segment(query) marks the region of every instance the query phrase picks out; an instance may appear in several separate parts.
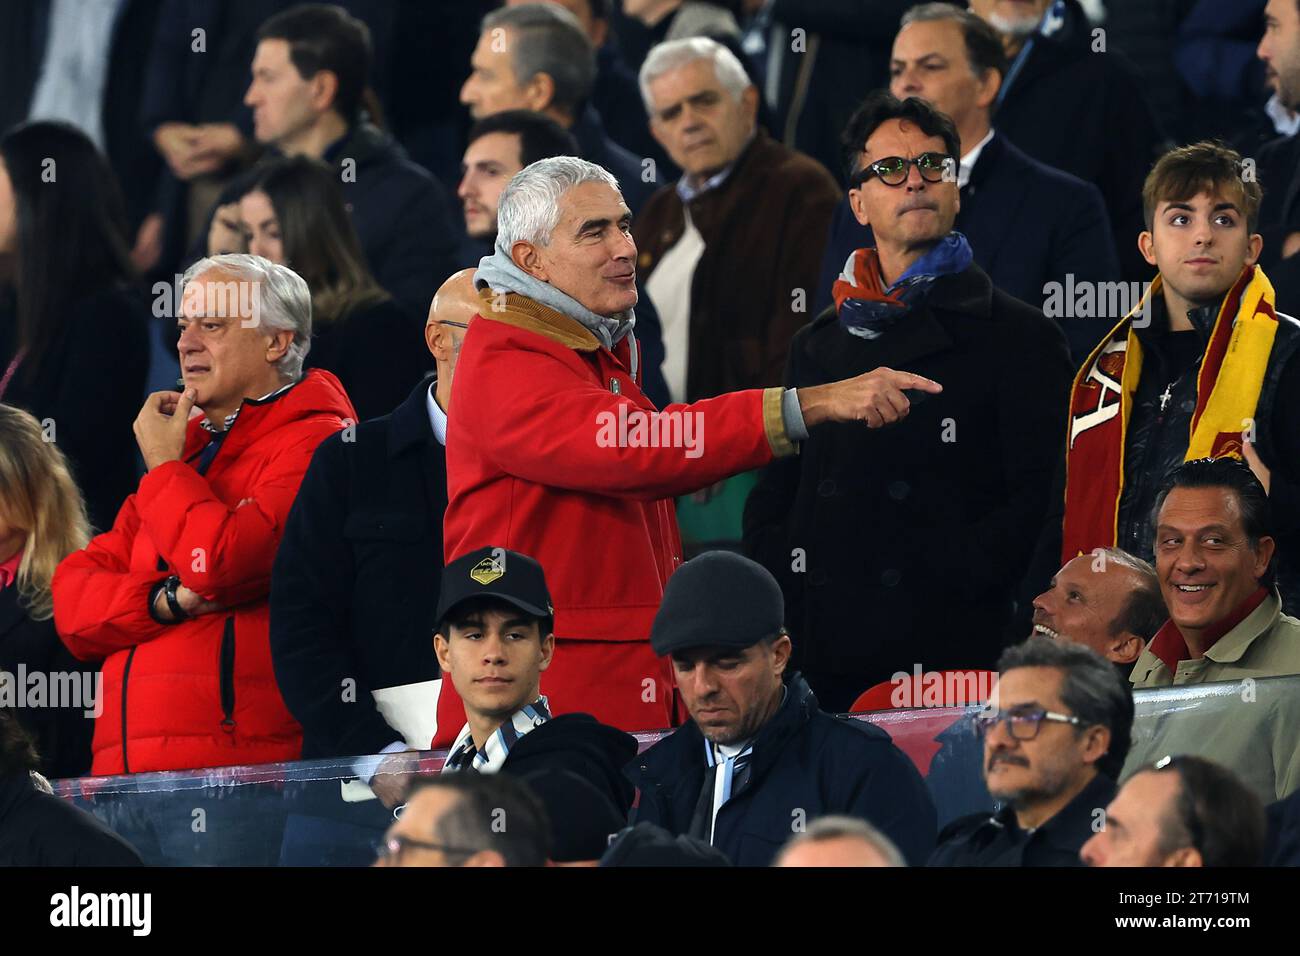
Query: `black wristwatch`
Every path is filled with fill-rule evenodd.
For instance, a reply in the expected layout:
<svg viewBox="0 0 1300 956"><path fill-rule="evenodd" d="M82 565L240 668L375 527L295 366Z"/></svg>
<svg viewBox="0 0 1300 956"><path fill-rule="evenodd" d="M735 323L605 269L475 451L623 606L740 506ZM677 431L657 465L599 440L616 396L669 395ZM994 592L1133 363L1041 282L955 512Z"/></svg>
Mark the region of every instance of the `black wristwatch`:
<svg viewBox="0 0 1300 956"><path fill-rule="evenodd" d="M189 615L184 611L179 602L176 589L180 586L180 580L178 576L172 575L157 584L151 589L149 597L149 613L158 623L171 624L188 619ZM167 620L160 617L156 610L156 602L159 591L163 594L168 607L173 616L173 620Z"/></svg>

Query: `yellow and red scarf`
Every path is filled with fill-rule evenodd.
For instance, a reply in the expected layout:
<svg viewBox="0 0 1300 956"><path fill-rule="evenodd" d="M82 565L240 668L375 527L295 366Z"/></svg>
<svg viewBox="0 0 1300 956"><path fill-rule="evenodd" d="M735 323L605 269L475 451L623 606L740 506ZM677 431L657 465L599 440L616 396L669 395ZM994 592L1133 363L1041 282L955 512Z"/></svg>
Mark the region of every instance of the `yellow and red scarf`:
<svg viewBox="0 0 1300 956"><path fill-rule="evenodd" d="M1161 294L1162 279L1157 275L1142 302L1113 329L1083 364L1073 383L1067 427L1066 485L1062 561L1117 542L1119 507L1123 491L1125 439L1143 362L1142 348L1133 328L1133 316L1144 313L1149 298ZM1191 419L1186 460L1210 457L1242 457L1243 432L1254 417L1277 327L1274 289L1261 269L1248 265L1225 297L1212 329L1196 381L1196 406Z"/></svg>

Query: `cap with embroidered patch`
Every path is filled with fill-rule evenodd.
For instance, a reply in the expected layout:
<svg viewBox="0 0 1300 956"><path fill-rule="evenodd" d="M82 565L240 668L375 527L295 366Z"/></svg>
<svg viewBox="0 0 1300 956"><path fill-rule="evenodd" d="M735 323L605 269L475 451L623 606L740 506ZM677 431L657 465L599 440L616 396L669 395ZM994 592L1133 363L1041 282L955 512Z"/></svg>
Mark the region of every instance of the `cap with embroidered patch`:
<svg viewBox="0 0 1300 956"><path fill-rule="evenodd" d="M479 597L490 597L507 602L533 616L552 617L554 610L541 565L529 556L499 547L484 547L457 558L443 569L436 619L440 624L459 603Z"/></svg>

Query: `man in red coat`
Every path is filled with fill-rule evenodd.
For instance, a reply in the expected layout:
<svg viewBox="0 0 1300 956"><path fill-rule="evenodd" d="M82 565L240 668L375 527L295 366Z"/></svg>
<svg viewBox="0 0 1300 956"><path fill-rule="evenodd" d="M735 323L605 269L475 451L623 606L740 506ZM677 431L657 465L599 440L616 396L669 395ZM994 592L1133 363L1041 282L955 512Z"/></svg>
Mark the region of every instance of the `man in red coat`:
<svg viewBox="0 0 1300 956"><path fill-rule="evenodd" d="M136 439L148 471L120 511L113 527L61 562L52 583L56 626L67 647L80 659L103 662L103 710L95 728L93 774L170 770L294 760L301 751L301 730L284 705L274 679L268 641L268 597L271 568L286 517L316 446L356 416L336 377L323 370L301 371L311 336L310 294L306 283L288 268L242 253L201 260L185 274L178 319L184 391L152 393L134 424Z"/></svg>
<svg viewBox="0 0 1300 956"><path fill-rule="evenodd" d="M849 380L800 390L752 389L659 410L644 396L634 326L636 246L630 235L631 216L614 178L601 167L570 156L534 162L514 177L500 198L498 240L475 274L483 307L465 337L454 389L447 445L449 503L443 527L447 562L480 547L503 547L539 560L552 586L557 652L541 684L555 714L581 710L627 732L667 727L674 718L672 674L651 649L647 638L667 580L682 558L672 499L795 451L808 429L826 421L863 422L875 428L904 418L910 405L905 390L939 391L941 386L925 378L882 368ZM435 746L445 745L466 720L453 686L443 681Z"/></svg>

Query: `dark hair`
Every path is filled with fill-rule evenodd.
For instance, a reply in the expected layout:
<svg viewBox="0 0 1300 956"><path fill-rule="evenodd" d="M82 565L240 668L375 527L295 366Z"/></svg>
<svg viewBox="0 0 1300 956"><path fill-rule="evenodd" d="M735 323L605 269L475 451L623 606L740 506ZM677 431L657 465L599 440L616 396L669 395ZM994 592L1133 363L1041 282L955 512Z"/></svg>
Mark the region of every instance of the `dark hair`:
<svg viewBox="0 0 1300 956"><path fill-rule="evenodd" d="M298 73L305 79L310 79L323 69L333 73L338 81L333 108L350 124L358 118L364 99L372 57L370 31L365 23L347 13L342 7L331 4L300 4L267 19L258 30L256 41L283 40L289 44L289 57Z"/></svg>
<svg viewBox="0 0 1300 956"><path fill-rule="evenodd" d="M1273 536L1274 521L1268 495L1258 478L1244 461L1231 457L1197 459L1182 463L1167 473L1152 509L1151 522L1153 528L1158 527L1159 515L1170 492L1176 488L1226 488L1235 493L1239 503L1244 531L1252 548L1257 550L1260 538ZM1271 561L1261 580L1261 586L1272 587L1275 561Z"/></svg>
<svg viewBox="0 0 1300 956"><path fill-rule="evenodd" d="M530 3L521 6L501 8L490 13L483 21L482 33L502 28L510 31L512 40L510 46L512 71L520 84L526 83L539 73L551 77L554 89L551 107L573 117L590 94L596 79L595 52L590 40L571 11L548 3Z"/></svg>
<svg viewBox="0 0 1300 956"><path fill-rule="evenodd" d="M476 852L491 850L499 852L510 867L545 866L551 852L550 823L543 804L525 784L505 774L483 774L472 772L457 772L415 777L405 797L408 805L418 791L428 788L446 788L460 797L435 823L432 841L461 850L446 855L466 858Z"/></svg>
<svg viewBox="0 0 1300 956"><path fill-rule="evenodd" d="M521 166L526 167L539 160L557 156L579 156L580 148L574 136L551 117L529 110L507 110L483 118L474 123L467 136L467 146L484 136L494 133L512 134L519 137Z"/></svg>
<svg viewBox="0 0 1300 956"><path fill-rule="evenodd" d="M1066 709L1084 722L1075 728L1079 734L1091 726L1106 726L1110 731L1110 749L1096 764L1097 771L1117 781L1129 751L1135 710L1131 688L1113 664L1086 645L1057 641L1044 636L1035 636L1004 650L998 662L998 671L1003 674L1016 668L1039 667L1053 668L1062 672L1061 699Z"/></svg>
<svg viewBox="0 0 1300 956"><path fill-rule="evenodd" d="M125 284L133 277L124 200L110 164L83 132L63 122L32 122L13 127L0 138L0 156L12 184L16 208L16 251L13 278L16 301L17 347L26 350L19 374L23 381L32 381L46 352L56 344L73 319L70 306L87 295Z"/></svg>
<svg viewBox="0 0 1300 956"><path fill-rule="evenodd" d="M1189 846L1199 851L1206 867L1256 866L1261 862L1266 840L1267 825L1265 809L1258 796L1240 781L1231 770L1198 756L1180 755L1164 759L1145 772L1178 775L1179 787L1172 814L1167 814L1161 823L1160 849L1164 856Z"/></svg>
<svg viewBox="0 0 1300 956"><path fill-rule="evenodd" d="M244 182L241 197L259 191L267 195L280 226L285 262L306 281L312 295L313 321L321 324L339 320L358 308L363 308L390 298L373 277L344 202L336 171L322 162L302 155L272 161L256 168Z"/></svg>
<svg viewBox="0 0 1300 956"><path fill-rule="evenodd" d="M1105 558L1133 571L1138 579L1138 585L1130 591L1120 612L1110 624L1109 632L1113 637L1126 632L1136 635L1144 641L1151 639L1169 617L1160 588L1156 570L1150 563L1115 547L1101 549Z"/></svg>
<svg viewBox="0 0 1300 956"><path fill-rule="evenodd" d="M1153 228L1156 207L1163 201L1181 201L1190 199L1202 192L1223 194L1237 203L1246 219L1248 232L1255 232L1263 192L1256 178L1243 176L1243 158L1238 152L1220 141L1208 140L1173 148L1160 156L1145 179L1142 193L1145 225L1148 231Z"/></svg>
<svg viewBox="0 0 1300 956"><path fill-rule="evenodd" d="M451 626L463 628L470 619L489 612L496 612L514 617L518 616L537 623L539 628L539 637L543 639L554 631L554 616L541 617L529 614L516 606L492 595L467 599L452 606L437 626L437 632L449 639Z"/></svg>
<svg viewBox="0 0 1300 956"><path fill-rule="evenodd" d="M16 771L26 771L37 770L41 764L33 737L25 730L12 710L6 707L0 709L0 775Z"/></svg>
<svg viewBox="0 0 1300 956"><path fill-rule="evenodd" d="M878 127L890 120L902 120L915 124L926 136L937 136L943 139L946 151L954 160L954 175L960 167L960 139L952 120L919 97L909 97L901 101L886 90L878 90L868 96L850 118L841 138L842 154L847 177L851 178L858 170L865 142Z"/></svg>
<svg viewBox="0 0 1300 956"><path fill-rule="evenodd" d="M931 2L918 5L905 12L901 20L900 28L918 22L938 22L949 21L957 23L962 31L968 59L976 76L981 77L989 70L994 70L1004 79L1008 69L1008 60L999 34L989 23L969 10L944 2Z"/></svg>

